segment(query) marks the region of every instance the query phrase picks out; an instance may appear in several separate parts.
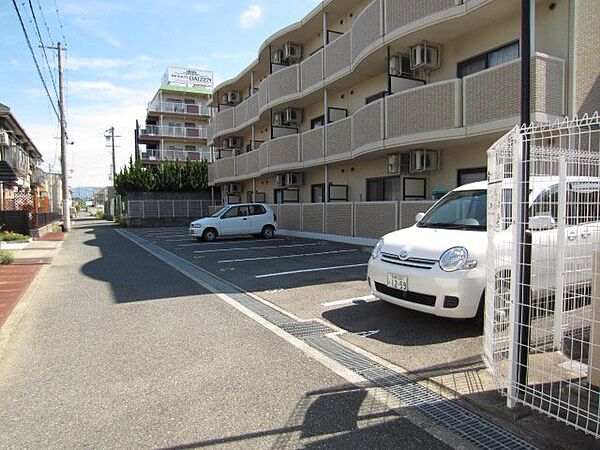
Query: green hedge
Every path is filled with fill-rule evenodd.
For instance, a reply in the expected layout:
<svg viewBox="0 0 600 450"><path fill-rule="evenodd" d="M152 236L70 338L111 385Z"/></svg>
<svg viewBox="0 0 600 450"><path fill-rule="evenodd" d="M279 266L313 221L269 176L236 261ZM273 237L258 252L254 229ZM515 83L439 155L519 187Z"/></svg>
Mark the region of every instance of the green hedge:
<svg viewBox="0 0 600 450"><path fill-rule="evenodd" d="M206 160L198 161L175 162L168 161L164 162L159 165L151 167L144 167L139 160L134 162L130 159L129 165L115 175L115 184L117 193L123 196L128 192L183 192L198 191L207 189L208 185L208 164Z"/></svg>

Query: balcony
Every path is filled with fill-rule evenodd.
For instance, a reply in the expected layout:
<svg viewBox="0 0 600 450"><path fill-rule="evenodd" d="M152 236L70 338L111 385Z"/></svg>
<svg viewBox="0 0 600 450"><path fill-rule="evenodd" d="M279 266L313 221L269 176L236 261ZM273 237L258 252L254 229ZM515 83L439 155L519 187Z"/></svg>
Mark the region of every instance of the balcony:
<svg viewBox="0 0 600 450"><path fill-rule="evenodd" d="M14 145L12 146L4 147L1 152L2 160L7 163L10 168L17 176L24 177L28 172L30 159L28 154L23 148L19 146Z"/></svg>
<svg viewBox="0 0 600 450"><path fill-rule="evenodd" d="M464 100L463 124L474 131L495 126L501 128L516 123L520 113L520 59L509 62L468 76L463 78ZM538 52L532 62L532 93L535 97L533 104L534 121L541 121L550 120L564 115L564 60L547 55Z"/></svg>
<svg viewBox="0 0 600 450"><path fill-rule="evenodd" d="M412 0L372 0L358 15L350 30L336 38L326 46L305 59L301 63L276 71L262 81L257 95L252 96L236 107L234 112L223 115L215 131L216 136L239 131L245 126L255 122L266 109L307 94L316 88L332 82L351 73L367 55L398 38L433 24L467 13L471 1L443 0L429 0L425 2L416 2ZM213 119L216 123L220 119Z"/></svg>
<svg viewBox="0 0 600 450"><path fill-rule="evenodd" d="M141 153L141 158L142 162L151 162L174 161L188 161L186 160L195 161L206 160L212 163L212 153L209 148L204 148L197 151L192 151L180 149L155 150L149 149Z"/></svg>
<svg viewBox="0 0 600 450"><path fill-rule="evenodd" d="M198 139L207 139L208 135L208 131L207 127L181 127L169 126L147 125L145 129L140 130L140 137L164 137Z"/></svg>
<svg viewBox="0 0 600 450"><path fill-rule="evenodd" d="M199 104L187 104L182 102L158 101L149 103L148 107L148 111L153 112L171 114L178 114L190 116L205 117L210 117L210 108L205 105Z"/></svg>

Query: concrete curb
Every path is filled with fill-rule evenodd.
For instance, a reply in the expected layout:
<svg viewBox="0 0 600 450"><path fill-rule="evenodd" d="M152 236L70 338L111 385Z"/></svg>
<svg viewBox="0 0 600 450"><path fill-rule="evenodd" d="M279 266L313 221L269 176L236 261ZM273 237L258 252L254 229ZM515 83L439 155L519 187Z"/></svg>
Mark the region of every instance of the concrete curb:
<svg viewBox="0 0 600 450"><path fill-rule="evenodd" d="M378 241L377 239L364 238L320 233L306 232L290 230L278 229L276 233L281 235L311 239L318 239L342 243L364 246L374 247Z"/></svg>

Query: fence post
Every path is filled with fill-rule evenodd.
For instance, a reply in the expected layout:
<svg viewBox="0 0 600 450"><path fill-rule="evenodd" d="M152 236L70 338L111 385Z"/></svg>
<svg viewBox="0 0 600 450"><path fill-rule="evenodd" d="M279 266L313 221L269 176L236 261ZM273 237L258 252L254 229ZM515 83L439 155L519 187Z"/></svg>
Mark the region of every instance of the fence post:
<svg viewBox="0 0 600 450"><path fill-rule="evenodd" d="M556 273L555 288L554 327L553 347L559 351L562 346L562 331L563 313L564 291L564 277L566 244L566 203L567 199L566 192L566 159L564 155L559 158L559 175L558 196L557 233Z"/></svg>
<svg viewBox="0 0 600 450"><path fill-rule="evenodd" d="M142 212L142 218L145 219L145 200L141 200Z"/></svg>
<svg viewBox="0 0 600 450"><path fill-rule="evenodd" d="M590 334L589 353L588 379L590 384L595 387L600 386L600 343L598 342L600 338L600 252L593 253L593 274L591 298L592 306L592 321Z"/></svg>
<svg viewBox="0 0 600 450"><path fill-rule="evenodd" d="M187 216L186 216L189 220L190 216L190 210L189 203L190 205L190 200L187 200L186 203L186 212Z"/></svg>
<svg viewBox="0 0 600 450"><path fill-rule="evenodd" d="M157 205L157 218L161 218L160 209L160 200L158 200L156 201Z"/></svg>
<svg viewBox="0 0 600 450"><path fill-rule="evenodd" d="M172 200L172 216L174 219L176 215L175 214L175 200Z"/></svg>

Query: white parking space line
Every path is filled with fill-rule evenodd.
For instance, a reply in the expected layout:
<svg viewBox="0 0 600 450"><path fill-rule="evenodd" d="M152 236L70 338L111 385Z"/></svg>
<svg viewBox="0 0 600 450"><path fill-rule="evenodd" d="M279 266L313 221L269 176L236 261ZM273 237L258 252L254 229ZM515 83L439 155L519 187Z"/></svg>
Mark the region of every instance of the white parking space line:
<svg viewBox="0 0 600 450"><path fill-rule="evenodd" d="M187 244L178 244L177 247L198 246L202 246L206 245L210 246L222 244L231 244L231 242L225 241L215 241L211 242L199 242ZM270 242L277 241L284 241L287 239L269 239L267 240L259 241L257 242L262 242L266 241Z"/></svg>
<svg viewBox="0 0 600 450"><path fill-rule="evenodd" d="M181 238L185 236L191 236L185 233L180 233L178 234L151 234L146 235L147 237L157 239L159 238L164 239L177 238Z"/></svg>
<svg viewBox="0 0 600 450"><path fill-rule="evenodd" d="M226 263L243 262L250 261L267 260L289 258L294 258L311 256L324 255L345 253L356 252L356 249L352 249L348 250L340 250L320 252L309 253L288 255L248 258L236 259L223 260L217 261L222 264ZM281 248L280 246L276 248Z"/></svg>
<svg viewBox="0 0 600 450"><path fill-rule="evenodd" d="M271 249L288 248L297 247L301 247L316 246L320 244L290 244L292 245L270 246L244 247L222 248L218 249L200 250L194 251L194 253L209 253L218 252L237 251L250 250Z"/></svg>
<svg viewBox="0 0 600 450"><path fill-rule="evenodd" d="M328 307L348 305L349 304L357 304L364 303L370 300L374 300L377 298L373 295L369 295L365 296L347 299L322 303L322 306Z"/></svg>
<svg viewBox="0 0 600 450"><path fill-rule="evenodd" d="M165 242L183 242L188 241L188 242L193 239L195 239L191 236L186 237L188 238L169 239L165 239Z"/></svg>
<svg viewBox="0 0 600 450"><path fill-rule="evenodd" d="M347 268L366 267L369 263L364 263L360 264L356 264L335 266L316 268L289 271L274 273L258 275L255 276L256 279L264 278L280 276L296 274L301 273L313 272L333 270Z"/></svg>

